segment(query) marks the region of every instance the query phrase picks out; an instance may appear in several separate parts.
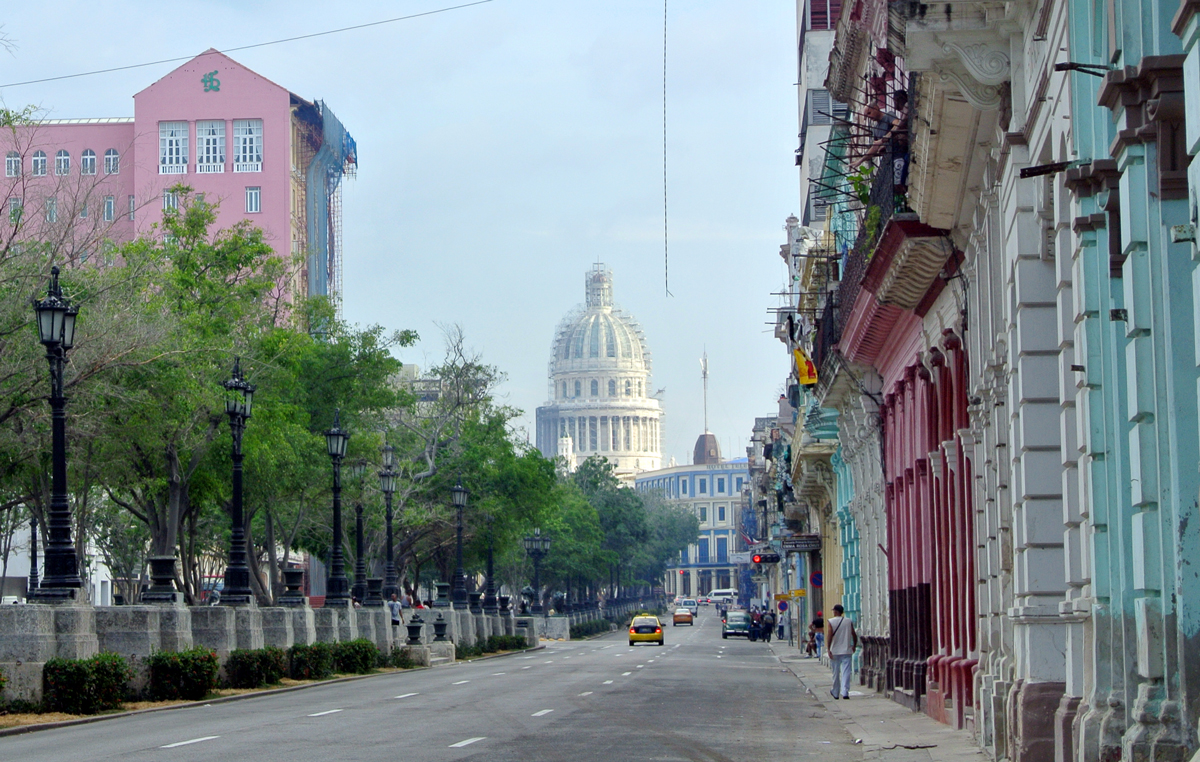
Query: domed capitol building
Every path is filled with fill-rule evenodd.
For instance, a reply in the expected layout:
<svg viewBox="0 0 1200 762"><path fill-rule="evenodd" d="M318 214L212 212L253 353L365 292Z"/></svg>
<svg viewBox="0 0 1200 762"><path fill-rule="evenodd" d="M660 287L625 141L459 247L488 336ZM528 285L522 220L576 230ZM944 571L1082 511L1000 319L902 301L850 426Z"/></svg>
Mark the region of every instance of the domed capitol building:
<svg viewBox="0 0 1200 762"><path fill-rule="evenodd" d="M614 465L616 475L628 481L639 472L661 468L662 410L660 400L650 394L651 360L642 330L634 318L613 305L613 273L599 263L586 276L586 306L567 315L556 330L549 370L551 400L536 410L536 439L538 449L547 457L563 456L572 470L577 461L597 454L605 457Z"/></svg>

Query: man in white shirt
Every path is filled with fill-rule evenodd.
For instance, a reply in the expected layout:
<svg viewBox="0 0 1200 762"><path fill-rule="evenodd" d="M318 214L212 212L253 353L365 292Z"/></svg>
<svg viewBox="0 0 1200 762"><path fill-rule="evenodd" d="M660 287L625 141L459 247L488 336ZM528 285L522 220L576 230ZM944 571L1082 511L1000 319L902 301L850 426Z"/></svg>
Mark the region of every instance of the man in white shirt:
<svg viewBox="0 0 1200 762"><path fill-rule="evenodd" d="M858 646L858 637L852 621L844 616L844 608L840 604L833 607L834 617L827 619L825 623L825 639L832 665L833 681L831 693L834 699L849 699L852 657Z"/></svg>

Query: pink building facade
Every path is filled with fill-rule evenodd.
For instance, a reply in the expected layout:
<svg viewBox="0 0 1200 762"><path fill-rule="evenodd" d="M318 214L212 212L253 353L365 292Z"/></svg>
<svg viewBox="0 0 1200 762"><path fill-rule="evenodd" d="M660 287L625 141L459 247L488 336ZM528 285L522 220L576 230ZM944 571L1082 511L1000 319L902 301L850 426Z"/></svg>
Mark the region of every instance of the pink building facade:
<svg viewBox="0 0 1200 762"><path fill-rule="evenodd" d="M179 201L169 189L183 183L217 206L217 228L227 228L245 219L262 230L278 255L299 261L288 287L291 294L339 296L341 268L340 181L357 170L356 144L323 102L305 100L211 48L135 95L133 118L45 120L0 136L0 152L5 155L4 186L8 238L49 235L67 244L58 247L69 264L84 263L116 244L140 235L153 235L165 209Z"/></svg>

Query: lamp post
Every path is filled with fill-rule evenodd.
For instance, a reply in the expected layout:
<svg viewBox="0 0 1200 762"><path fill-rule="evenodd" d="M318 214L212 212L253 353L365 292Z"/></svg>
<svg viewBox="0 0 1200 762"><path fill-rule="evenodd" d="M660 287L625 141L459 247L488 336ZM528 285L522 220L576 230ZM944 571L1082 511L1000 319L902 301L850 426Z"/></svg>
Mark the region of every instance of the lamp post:
<svg viewBox="0 0 1200 762"><path fill-rule="evenodd" d="M250 577L244 528L243 495L243 462L242 439L246 424L252 413L252 402L256 386L245 381L240 368L240 358L235 358L232 376L223 383L226 393L226 411L229 417L232 437L232 486L231 541L220 604L225 605L246 605L252 603L254 599L249 585Z"/></svg>
<svg viewBox="0 0 1200 762"><path fill-rule="evenodd" d="M453 504L456 509L457 559L457 566L453 581L452 594L452 605L454 609L466 609L468 605L468 599L466 587L466 578L463 560L463 513L469 492L459 482L451 490Z"/></svg>
<svg viewBox="0 0 1200 762"><path fill-rule="evenodd" d="M550 546L550 538L541 536L539 528L535 528L535 534L524 537L524 546L534 565L534 589L535 593L531 613L535 615L544 613L541 601L540 570L540 562L548 554Z"/></svg>
<svg viewBox="0 0 1200 762"><path fill-rule="evenodd" d="M325 433L327 444L327 450L333 465L333 539L329 569L326 585L326 605L344 607L350 603L349 592L349 582L345 574L342 541L341 490L341 466L350 434L340 427L340 410L335 412L335 419L333 427Z"/></svg>
<svg viewBox="0 0 1200 762"><path fill-rule="evenodd" d="M390 601L393 594L398 594L398 577L394 559L393 536L393 515L392 500L395 489L396 472L394 470L394 449L389 445L385 445L382 449L383 470L379 472L380 484L385 500L386 546L386 559L383 595L385 601Z"/></svg>
<svg viewBox="0 0 1200 762"><path fill-rule="evenodd" d="M498 599L494 582L494 550L493 517L490 513L487 517L488 534L487 567L487 578L483 601L484 614L495 615L499 613Z"/></svg>
<svg viewBox="0 0 1200 762"><path fill-rule="evenodd" d="M362 478L366 470L366 462L360 459L352 462L350 469L352 477L357 485L359 498L355 505L355 548L356 552L354 582L352 595L360 604L365 601L367 589L366 568L364 553L364 532L362 494Z"/></svg>
<svg viewBox="0 0 1200 762"><path fill-rule="evenodd" d="M48 519L48 534L44 547L45 573L37 591L30 591L29 598L48 602L74 599L82 585L77 566L76 552L71 535L71 516L67 493L64 375L66 355L73 345L78 308L63 297L59 281L59 269L53 266L46 298L33 301L40 341L45 347L50 370L51 384L50 404L52 411L52 485Z"/></svg>

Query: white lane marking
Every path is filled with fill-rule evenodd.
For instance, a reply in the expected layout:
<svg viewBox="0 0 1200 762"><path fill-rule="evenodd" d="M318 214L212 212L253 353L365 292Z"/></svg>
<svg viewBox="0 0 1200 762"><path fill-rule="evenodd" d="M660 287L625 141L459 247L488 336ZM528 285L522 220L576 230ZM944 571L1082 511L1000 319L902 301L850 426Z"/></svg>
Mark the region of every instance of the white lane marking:
<svg viewBox="0 0 1200 762"><path fill-rule="evenodd" d="M531 717L538 717L543 716L550 713L555 710L551 709L544 709L539 711L532 714Z"/></svg>
<svg viewBox="0 0 1200 762"><path fill-rule="evenodd" d="M615 681L611 680L607 680L602 684L608 685L613 683Z"/></svg>
<svg viewBox="0 0 1200 762"><path fill-rule="evenodd" d="M629 676L633 673L631 672L626 672L622 673L622 676Z"/></svg>
<svg viewBox="0 0 1200 762"><path fill-rule="evenodd" d="M527 669L531 668L532 665L528 665L521 667L521 669Z"/></svg>
<svg viewBox="0 0 1200 762"><path fill-rule="evenodd" d="M221 736L208 736L161 746L160 748L166 749L179 747L193 744L209 740L213 740L218 738Z"/></svg>
<svg viewBox="0 0 1200 762"><path fill-rule="evenodd" d="M537 657L531 656L524 656L519 658L526 659L532 659Z"/></svg>
<svg viewBox="0 0 1200 762"><path fill-rule="evenodd" d="M452 685L459 685L464 684L470 682L469 680L463 680L452 683Z"/></svg>
<svg viewBox="0 0 1200 762"><path fill-rule="evenodd" d="M499 676L507 674L504 672L498 672L500 673L492 673L492 676Z"/></svg>
<svg viewBox="0 0 1200 762"><path fill-rule="evenodd" d="M486 737L474 737L452 744L450 744L448 748L461 748L482 740L485 740Z"/></svg>
<svg viewBox="0 0 1200 762"><path fill-rule="evenodd" d="M393 697L396 699L401 699L419 695L419 692L412 692Z"/></svg>
<svg viewBox="0 0 1200 762"><path fill-rule="evenodd" d="M645 665L644 664L640 664L639 666L638 664L636 668L639 669L644 668Z"/></svg>
<svg viewBox="0 0 1200 762"><path fill-rule="evenodd" d="M333 709L307 715L310 717L316 717L328 715L335 713L343 712L343 709Z"/></svg>
<svg viewBox="0 0 1200 762"><path fill-rule="evenodd" d="M579 696L586 696L591 695L594 693L591 691L586 691L581 693L580 692Z"/></svg>
<svg viewBox="0 0 1200 762"><path fill-rule="evenodd" d="M550 664L554 663L550 660L549 660L543 663L547 664Z"/></svg>

